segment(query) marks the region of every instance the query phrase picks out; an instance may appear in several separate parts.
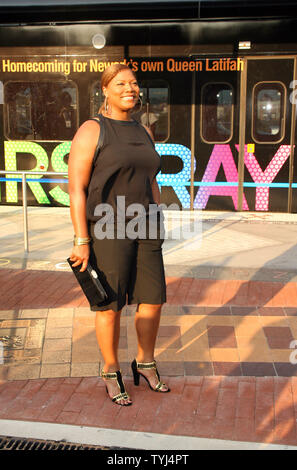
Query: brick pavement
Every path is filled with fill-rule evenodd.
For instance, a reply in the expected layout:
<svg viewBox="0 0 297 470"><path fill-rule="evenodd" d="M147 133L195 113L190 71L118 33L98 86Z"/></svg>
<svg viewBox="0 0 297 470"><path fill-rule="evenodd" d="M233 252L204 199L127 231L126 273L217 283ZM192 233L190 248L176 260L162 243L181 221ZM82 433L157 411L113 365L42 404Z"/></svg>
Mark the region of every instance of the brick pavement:
<svg viewBox="0 0 297 470"><path fill-rule="evenodd" d="M293 282L263 282L251 280L222 280L167 277L168 299L163 311L156 351L156 357L162 377L167 380L173 392L164 396L152 392L143 384L137 389L132 383L129 363L135 355L136 338L133 326L134 305L123 310L119 355L128 390L134 400L133 407L121 408L109 402L102 381L98 378L101 356L97 346L94 327L94 315L87 307L86 302L71 272L6 268L0 270L1 301L0 314L0 338L4 346L4 364L0 366L0 419L15 419L84 425L181 435L296 445L297 366L290 362L290 355L295 351L289 346L297 336L297 284Z"/></svg>
<svg viewBox="0 0 297 470"><path fill-rule="evenodd" d="M136 390L130 377L125 380L128 392L133 398L133 405L129 407L120 407L111 403L105 392L103 382L96 377L74 378L61 378L7 381L0 384L0 419L20 420L69 424L115 429L230 440L296 445L297 382L297 378L269 377L191 376L171 377L164 377L172 390L169 394L164 395L151 392L142 383Z"/></svg>

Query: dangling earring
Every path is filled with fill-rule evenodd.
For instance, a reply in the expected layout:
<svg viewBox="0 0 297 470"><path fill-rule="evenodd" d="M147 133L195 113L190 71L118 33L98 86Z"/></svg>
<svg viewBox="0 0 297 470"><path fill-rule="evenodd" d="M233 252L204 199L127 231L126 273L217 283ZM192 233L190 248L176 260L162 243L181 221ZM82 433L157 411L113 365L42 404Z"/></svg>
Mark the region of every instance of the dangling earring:
<svg viewBox="0 0 297 470"><path fill-rule="evenodd" d="M108 109L107 96L105 96L104 107L105 114L108 114Z"/></svg>
<svg viewBox="0 0 297 470"><path fill-rule="evenodd" d="M143 107L143 103L141 98L139 94L139 96L138 99L140 104L140 108L139 108L138 112L141 111L142 107Z"/></svg>

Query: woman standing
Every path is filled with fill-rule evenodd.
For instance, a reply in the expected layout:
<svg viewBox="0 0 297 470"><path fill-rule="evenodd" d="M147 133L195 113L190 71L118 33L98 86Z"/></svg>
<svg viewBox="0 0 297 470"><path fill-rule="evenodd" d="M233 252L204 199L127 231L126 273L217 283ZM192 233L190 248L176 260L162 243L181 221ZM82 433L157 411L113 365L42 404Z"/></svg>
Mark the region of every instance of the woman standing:
<svg viewBox="0 0 297 470"><path fill-rule="evenodd" d="M121 311L127 300L129 304L137 304L135 323L138 341L138 351L136 357L131 364L135 385L139 385L139 376L143 376L152 390L160 392L168 392L169 388L161 382L154 358L154 352L162 305L166 300L166 289L162 251L163 240L158 229L157 237L151 240L148 236L135 238L119 235L118 197L125 197L125 211L132 204L141 204L145 211L145 223L147 227L149 204L160 204L160 192L155 178L160 169L160 158L155 150L150 131L132 118L131 113L139 100L139 88L135 75L129 67L121 64L114 64L106 69L102 75L101 86L105 99L98 116L99 120L88 120L78 130L73 140L69 158L69 182L70 210L75 236L74 246L70 258L74 266L82 265L80 272L86 269L88 261L103 275L103 283L109 298L104 304L90 308L96 311L96 335L104 360L104 367L101 372L101 376L105 382L107 393L114 402L124 406L131 405L132 401L125 389L122 379L118 357ZM113 237L96 237L96 230L100 221L100 204L107 204L114 209L116 217L108 224L114 235ZM124 221L126 227L130 219L126 214Z"/></svg>

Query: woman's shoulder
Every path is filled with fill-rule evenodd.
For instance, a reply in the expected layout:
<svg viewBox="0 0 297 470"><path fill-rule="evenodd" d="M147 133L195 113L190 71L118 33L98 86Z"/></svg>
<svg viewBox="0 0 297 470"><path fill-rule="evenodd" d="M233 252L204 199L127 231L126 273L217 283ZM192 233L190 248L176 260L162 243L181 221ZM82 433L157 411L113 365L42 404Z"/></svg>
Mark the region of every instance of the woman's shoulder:
<svg viewBox="0 0 297 470"><path fill-rule="evenodd" d="M102 123L102 119L101 116L97 115L98 116L91 117L84 122L81 127L83 126L88 127L92 127L94 128L95 126L100 128L100 124Z"/></svg>
<svg viewBox="0 0 297 470"><path fill-rule="evenodd" d="M94 145L98 140L100 136L100 123L92 119L89 119L84 122L81 125L78 129L73 139L74 144L75 143L82 143L85 145Z"/></svg>
<svg viewBox="0 0 297 470"><path fill-rule="evenodd" d="M100 120L94 117L95 118L90 118L82 123L78 130L79 131L84 134L88 134L96 132L100 132Z"/></svg>

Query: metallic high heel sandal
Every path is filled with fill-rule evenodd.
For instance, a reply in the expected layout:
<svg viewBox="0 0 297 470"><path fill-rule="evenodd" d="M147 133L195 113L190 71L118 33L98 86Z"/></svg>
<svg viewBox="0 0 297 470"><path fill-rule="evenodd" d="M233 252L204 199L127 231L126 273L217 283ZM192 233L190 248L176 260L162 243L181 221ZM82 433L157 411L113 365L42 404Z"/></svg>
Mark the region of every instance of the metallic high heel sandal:
<svg viewBox="0 0 297 470"><path fill-rule="evenodd" d="M117 383L120 390L120 393L111 398L109 394L107 386L106 387L106 391L108 395L111 399L113 403L114 401L117 405L124 406L128 406L132 405L132 401L131 403L124 403L126 404L119 403L121 399L122 400L130 399L130 397L127 393L122 379L121 371L119 370L113 373L106 373L102 370L100 376L104 379L112 379L117 380Z"/></svg>
<svg viewBox="0 0 297 470"><path fill-rule="evenodd" d="M160 381L160 377L159 373L157 369L156 361L153 361L149 363L138 363L135 358L131 364L134 379L134 383L137 387L139 384L140 375L146 380L151 390L157 392L166 393L171 391L168 387L167 390L162 391L162 387L165 386L167 387L166 384ZM148 378L143 374L136 369L155 369L155 372L158 379L158 383L155 388L152 387L150 383Z"/></svg>

